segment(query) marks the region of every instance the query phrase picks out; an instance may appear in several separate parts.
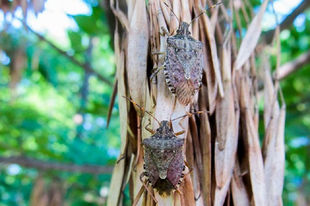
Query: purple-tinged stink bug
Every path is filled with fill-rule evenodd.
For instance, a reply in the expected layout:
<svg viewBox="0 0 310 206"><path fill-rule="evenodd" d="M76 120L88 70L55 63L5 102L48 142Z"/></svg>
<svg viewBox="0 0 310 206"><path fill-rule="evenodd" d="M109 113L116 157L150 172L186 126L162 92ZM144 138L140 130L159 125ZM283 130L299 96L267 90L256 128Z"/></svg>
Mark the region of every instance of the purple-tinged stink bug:
<svg viewBox="0 0 310 206"><path fill-rule="evenodd" d="M130 101L136 106L147 113L152 117L158 122L159 126L155 131L150 128L150 123L144 128L152 134L152 136L143 140L141 144L143 145L144 149L144 166L144 172L140 175L140 179L143 184L142 191L145 187L156 203L157 201L153 196L151 192L148 187L148 183L161 195L171 195L173 191L177 191L181 193L178 188L185 176L184 172L186 166L191 170L188 165L183 156L183 149L185 138L177 137L182 134L186 132L184 130L174 133L172 127L171 122L177 119L183 118L179 121L179 125L183 128L182 123L183 119L190 114L182 116L171 121L159 121L150 113L130 99L123 97ZM132 205L136 205L139 200L142 193L136 197ZM145 182L143 179L145 176Z"/></svg>
<svg viewBox="0 0 310 206"><path fill-rule="evenodd" d="M174 16L176 17L180 24L177 30L177 34L173 36L169 36L169 34L163 27L164 34L168 35L167 41L166 52L158 52L152 53L155 55L166 54L163 67L160 67L151 75L151 79L163 68L165 77L166 83L169 89L178 99L181 104L185 105L189 104L192 98L198 91L202 83L203 63L203 50L204 44L198 40L191 38L189 28L190 24L200 16L206 12L203 12L194 18L189 24L185 22L180 22L178 18L170 7L164 2L166 6L170 9ZM207 11L221 3L218 3L206 10Z"/></svg>

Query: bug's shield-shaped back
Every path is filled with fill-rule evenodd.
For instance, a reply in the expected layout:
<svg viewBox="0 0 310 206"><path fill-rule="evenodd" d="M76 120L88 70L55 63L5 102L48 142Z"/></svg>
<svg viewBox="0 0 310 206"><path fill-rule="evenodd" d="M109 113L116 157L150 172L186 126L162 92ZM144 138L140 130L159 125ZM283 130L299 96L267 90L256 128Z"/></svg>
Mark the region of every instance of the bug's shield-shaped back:
<svg viewBox="0 0 310 206"><path fill-rule="evenodd" d="M163 179L167 178L167 175L168 169L178 154L178 152L182 154L182 147L184 144L184 139L175 137L175 136L170 137L170 136L163 137L156 139L156 134L150 138L143 141L143 145L145 146L145 154L146 152L144 159L146 163L151 162L155 163L159 178ZM183 161L183 158L180 159Z"/></svg>
<svg viewBox="0 0 310 206"><path fill-rule="evenodd" d="M187 105L190 101L192 97L199 89L201 84L203 64L203 55L202 51L203 47L203 44L189 36L175 35L167 39L167 54L165 58L164 72L167 84L170 91L176 95L182 104Z"/></svg>
<svg viewBox="0 0 310 206"><path fill-rule="evenodd" d="M159 132L155 134L151 137L143 140L143 144L145 149L144 162L145 160L145 169L147 172L148 179L154 188L158 190L159 194L164 194L162 193L170 194L173 189L175 189L181 177L184 165L184 161L182 153L182 149L184 144L184 139L176 137L171 131L164 134Z"/></svg>
<svg viewBox="0 0 310 206"><path fill-rule="evenodd" d="M175 151L169 150L153 150L152 152L154 160L155 160L159 175L159 178L162 179L166 179L167 177L167 172L170 165L172 161L175 157Z"/></svg>

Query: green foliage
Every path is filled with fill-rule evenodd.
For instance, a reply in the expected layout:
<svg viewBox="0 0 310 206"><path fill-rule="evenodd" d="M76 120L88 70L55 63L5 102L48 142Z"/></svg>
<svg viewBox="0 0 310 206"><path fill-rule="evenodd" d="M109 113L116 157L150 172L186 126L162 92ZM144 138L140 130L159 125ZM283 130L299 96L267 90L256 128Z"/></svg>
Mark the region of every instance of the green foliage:
<svg viewBox="0 0 310 206"><path fill-rule="evenodd" d="M305 194L309 194L310 188L310 163L308 159L309 154L310 140L309 133L310 135L310 87L307 86L309 82L309 78L310 64L304 66L289 76L283 81L281 83L287 106L286 128L286 169L285 184L283 196L284 200L287 204L284 205L293 205L297 198L297 191ZM281 35L282 53L282 62L288 62L302 54L309 51L310 46L309 27L306 26L310 24L310 12L309 9L306 13L305 24L300 26L294 26L292 29L284 31Z"/></svg>
<svg viewBox="0 0 310 206"><path fill-rule="evenodd" d="M90 16L82 15L77 15L73 17L75 20L80 29L89 35L93 36L94 35L98 35L103 34L108 32L108 29L106 25L106 21L104 13L102 9L97 7L93 7L92 10L93 11L91 15Z"/></svg>
<svg viewBox="0 0 310 206"><path fill-rule="evenodd" d="M114 108L109 128L106 129L106 117L111 94L111 86L98 79L95 75L91 75L88 81L88 87L86 105L82 105L83 100L81 94L84 76L84 69L74 63L45 42L38 39L30 33L26 33L23 28L18 29L11 26L7 30L1 32L0 43L0 49L4 51L4 55L12 61L12 56L18 48L23 47L27 61L21 68L19 81L15 89L10 88L11 77L11 69L9 64L0 66L0 157L21 156L66 164L113 166L118 156L120 144L119 131L118 108ZM0 164L0 205L29 205L30 196L35 180L39 173L43 175L47 186L53 182L53 178L58 177L65 187L65 200L67 205L98 205L104 203L107 194L100 195L100 190L108 188L111 175L97 175L59 171L49 171L45 172L24 168L14 164ZM102 8L94 7L91 16L82 15L72 16L79 27L78 31L68 30L68 40L71 47L68 51L82 66L87 60L86 51L90 44L91 38L94 42L90 59L92 67L101 75L113 81L112 77L115 72L113 52L109 45L110 38L107 33L106 20ZM52 43L58 40L52 38Z"/></svg>

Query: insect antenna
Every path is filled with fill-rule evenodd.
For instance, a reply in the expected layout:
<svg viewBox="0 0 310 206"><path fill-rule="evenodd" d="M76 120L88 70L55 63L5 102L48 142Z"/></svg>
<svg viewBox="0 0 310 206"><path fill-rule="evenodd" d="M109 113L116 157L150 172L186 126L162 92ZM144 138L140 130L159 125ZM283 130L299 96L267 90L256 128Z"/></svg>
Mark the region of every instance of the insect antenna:
<svg viewBox="0 0 310 206"><path fill-rule="evenodd" d="M206 112L207 113L210 111L197 111L199 112L188 113L186 114L171 120L171 122L176 120L179 119L184 118L184 117L196 114L200 114Z"/></svg>
<svg viewBox="0 0 310 206"><path fill-rule="evenodd" d="M204 11L195 17L189 24L190 25L191 24L198 18L203 14L208 11L212 9L222 3L223 2L219 2L215 4Z"/></svg>
<svg viewBox="0 0 310 206"><path fill-rule="evenodd" d="M173 14L177 19L180 24L180 20L179 19L170 6L165 2L163 2L171 11Z"/></svg>
<svg viewBox="0 0 310 206"><path fill-rule="evenodd" d="M160 121L157 119L149 112L142 107L131 99L125 96L121 96L124 98L131 102L132 102L132 104L136 106L141 109L141 110L145 112L153 118L160 124L158 125L161 125Z"/></svg>

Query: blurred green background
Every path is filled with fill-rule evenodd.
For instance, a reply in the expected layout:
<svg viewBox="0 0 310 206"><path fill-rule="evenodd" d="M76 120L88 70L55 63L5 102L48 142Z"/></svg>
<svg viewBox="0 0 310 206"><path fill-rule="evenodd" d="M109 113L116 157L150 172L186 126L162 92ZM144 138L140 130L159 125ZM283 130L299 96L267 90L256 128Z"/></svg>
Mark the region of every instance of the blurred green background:
<svg viewBox="0 0 310 206"><path fill-rule="evenodd" d="M55 189L64 197L64 205L104 205L108 194L112 168L119 154L120 143L117 101L113 107L109 128L106 130L108 109L114 82L115 69L112 38L109 27L114 19L109 18L105 11L109 2L92 0L46 0L44 10L40 12L44 1L28 1L26 6L20 1L0 0L0 202L0 206L13 205L30 205L31 195L35 194L35 187L43 186L45 193L52 193ZM306 194L310 194L310 159L310 141L309 137L310 129L310 68L309 60L280 82L282 87L287 107L286 130L285 134L286 152L285 182L283 194L284 205L308 205L310 199ZM291 26L281 32L281 64L292 61L300 55L309 52L310 44L310 9L299 13ZM288 16L302 1L277 0L274 5L280 22ZM264 32L273 29L275 24L271 6L264 18ZM260 0L251 0L254 10L259 8ZM103 172L98 175L98 168Z"/></svg>

